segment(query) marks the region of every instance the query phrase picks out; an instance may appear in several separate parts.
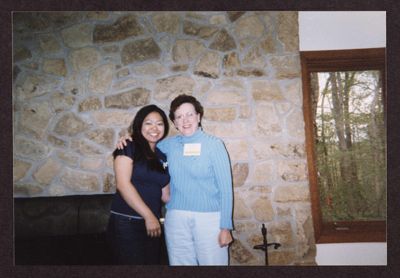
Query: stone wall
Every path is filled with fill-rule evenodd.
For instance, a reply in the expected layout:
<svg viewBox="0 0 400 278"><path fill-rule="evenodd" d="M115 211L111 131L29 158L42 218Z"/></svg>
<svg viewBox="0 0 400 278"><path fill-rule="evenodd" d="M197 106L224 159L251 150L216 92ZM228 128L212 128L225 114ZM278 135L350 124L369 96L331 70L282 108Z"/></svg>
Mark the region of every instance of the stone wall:
<svg viewBox="0 0 400 278"><path fill-rule="evenodd" d="M234 184L234 207L235 241L230 250L232 265L264 265L264 253L252 247L262 243L261 224L265 223L268 230L268 241L280 242L283 246L277 250L269 250L270 265L294 265L314 264L315 256L308 180L306 168L304 123L303 119L297 12L112 12L32 13L16 12L13 18L13 46L14 72L13 76L14 176L14 196L26 197L108 193L115 191L111 153L119 136L125 133L137 110L145 104L155 103L168 112L170 101L177 95L183 93L194 95L205 106L204 130L223 139L231 158Z"/></svg>

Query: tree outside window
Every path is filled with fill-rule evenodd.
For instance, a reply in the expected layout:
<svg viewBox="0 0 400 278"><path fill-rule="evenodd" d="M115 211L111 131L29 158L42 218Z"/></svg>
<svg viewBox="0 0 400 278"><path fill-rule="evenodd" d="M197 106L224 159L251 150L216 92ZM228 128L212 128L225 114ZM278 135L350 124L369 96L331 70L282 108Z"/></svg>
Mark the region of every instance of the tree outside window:
<svg viewBox="0 0 400 278"><path fill-rule="evenodd" d="M364 49L362 50L324 51L302 52L304 111L306 125L307 149L316 243L332 242L386 241L386 150L385 101L385 70L385 49Z"/></svg>

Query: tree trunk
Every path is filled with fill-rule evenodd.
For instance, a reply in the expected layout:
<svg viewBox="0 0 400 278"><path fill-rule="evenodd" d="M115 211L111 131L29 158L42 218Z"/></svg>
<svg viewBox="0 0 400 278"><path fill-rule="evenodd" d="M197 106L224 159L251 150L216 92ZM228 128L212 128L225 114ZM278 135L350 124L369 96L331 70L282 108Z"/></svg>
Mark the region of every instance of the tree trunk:
<svg viewBox="0 0 400 278"><path fill-rule="evenodd" d="M342 80L340 73L330 73L332 88L332 94L333 116L335 123L335 129L338 140L338 144L341 155L340 156L340 168L341 176L348 205L350 215L356 215L357 211L357 198L355 198L354 193L358 183L355 171L355 166L351 157L351 148L352 144L351 139L351 131L348 114L349 114L348 108L349 92L350 84L347 84L348 79Z"/></svg>
<svg viewBox="0 0 400 278"><path fill-rule="evenodd" d="M384 185L383 182L385 179L385 148L382 147L386 145L385 138L383 121L378 115L383 114L383 110L381 98L381 79L377 78L379 81L374 91L374 96L370 106L371 120L368 126L368 134L370 139L371 145L372 158L374 163L373 165L374 179L374 189L376 197L377 203L376 211L379 216L382 212L382 202L380 202L381 198L382 198Z"/></svg>

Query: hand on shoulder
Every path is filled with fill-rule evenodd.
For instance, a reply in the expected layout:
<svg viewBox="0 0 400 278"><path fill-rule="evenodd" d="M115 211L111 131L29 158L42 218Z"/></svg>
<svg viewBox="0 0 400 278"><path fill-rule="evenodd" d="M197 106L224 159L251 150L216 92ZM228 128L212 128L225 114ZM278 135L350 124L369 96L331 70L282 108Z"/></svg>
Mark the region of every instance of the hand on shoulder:
<svg viewBox="0 0 400 278"><path fill-rule="evenodd" d="M116 147L118 149L123 149L127 144L127 140L132 141L132 137L130 135L127 135L120 137L118 140Z"/></svg>

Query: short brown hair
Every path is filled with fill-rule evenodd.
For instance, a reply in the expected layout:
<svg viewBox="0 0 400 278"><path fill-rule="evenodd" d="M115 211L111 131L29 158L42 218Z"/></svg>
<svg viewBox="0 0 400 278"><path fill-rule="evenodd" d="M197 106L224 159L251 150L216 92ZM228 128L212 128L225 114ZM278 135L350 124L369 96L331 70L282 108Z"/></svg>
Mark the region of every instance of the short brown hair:
<svg viewBox="0 0 400 278"><path fill-rule="evenodd" d="M178 96L172 101L170 106L169 117L171 121L174 121L175 117L174 113L181 105L185 103L189 103L193 105L197 113L200 114L200 121L199 125L201 126L201 120L203 116L204 112L203 106L201 104L195 97L189 95L183 94L182 94Z"/></svg>

